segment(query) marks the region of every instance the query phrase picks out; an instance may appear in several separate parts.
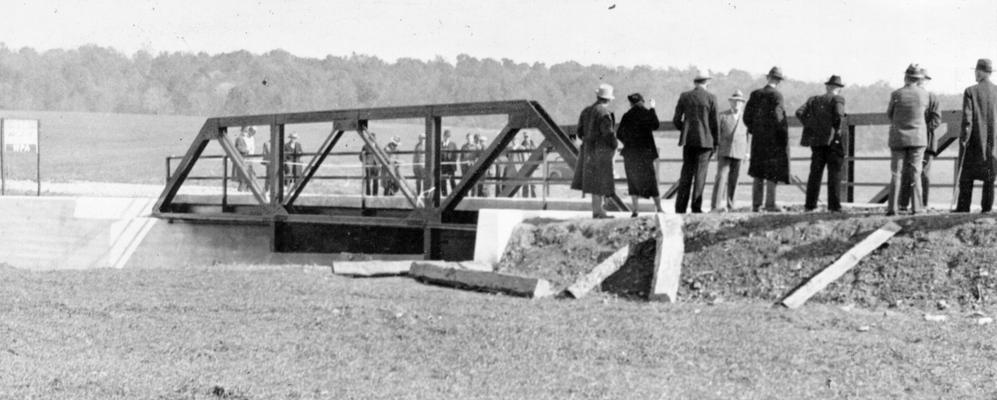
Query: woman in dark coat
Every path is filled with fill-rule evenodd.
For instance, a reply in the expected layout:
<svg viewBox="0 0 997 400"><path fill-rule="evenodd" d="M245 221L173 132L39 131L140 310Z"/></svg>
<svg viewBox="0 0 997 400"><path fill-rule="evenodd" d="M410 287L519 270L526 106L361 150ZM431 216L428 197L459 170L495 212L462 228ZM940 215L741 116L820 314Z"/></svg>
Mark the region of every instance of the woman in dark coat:
<svg viewBox="0 0 997 400"><path fill-rule="evenodd" d="M651 98L649 106L645 104L643 97L638 92L628 96L631 107L621 118L617 132L617 137L623 145L622 153L628 185L628 193L632 199L632 216L636 217L638 213L638 202L640 197L653 199L657 213L662 211L660 204L658 185L654 162L659 157L653 137L653 131L659 128L660 122L655 111L655 102Z"/></svg>
<svg viewBox="0 0 997 400"><path fill-rule="evenodd" d="M593 218L610 218L603 207L603 198L614 194L613 158L617 147L617 141L615 137L615 117L608 107L608 103L614 98L612 86L603 83L597 91L597 101L583 110L580 116L576 134L581 138L582 142L572 181L571 188L591 195Z"/></svg>

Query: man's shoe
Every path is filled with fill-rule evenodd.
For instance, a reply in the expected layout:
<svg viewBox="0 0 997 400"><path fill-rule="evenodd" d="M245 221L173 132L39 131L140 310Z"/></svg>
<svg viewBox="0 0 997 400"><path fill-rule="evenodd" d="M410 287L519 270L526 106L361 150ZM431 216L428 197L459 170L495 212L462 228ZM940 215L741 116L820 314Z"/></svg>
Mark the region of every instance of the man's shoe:
<svg viewBox="0 0 997 400"><path fill-rule="evenodd" d="M894 211L887 211L885 215L889 217L890 216L895 216L896 214L896 212Z"/></svg>
<svg viewBox="0 0 997 400"><path fill-rule="evenodd" d="M777 206L773 206L775 207L765 207L765 212L780 213L784 211L781 207Z"/></svg>
<svg viewBox="0 0 997 400"><path fill-rule="evenodd" d="M612 217L605 213L595 213L592 218L595 219L611 219Z"/></svg>
<svg viewBox="0 0 997 400"><path fill-rule="evenodd" d="M638 213L636 212L632 212L631 217L632 218L636 218L638 217Z"/></svg>

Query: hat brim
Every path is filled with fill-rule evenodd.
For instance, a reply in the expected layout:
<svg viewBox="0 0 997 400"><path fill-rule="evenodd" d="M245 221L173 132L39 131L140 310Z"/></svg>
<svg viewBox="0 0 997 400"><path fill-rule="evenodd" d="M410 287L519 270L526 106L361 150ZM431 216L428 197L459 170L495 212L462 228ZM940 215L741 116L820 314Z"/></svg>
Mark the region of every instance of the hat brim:
<svg viewBox="0 0 997 400"><path fill-rule="evenodd" d="M828 81L830 82L825 82L825 85L830 86L835 86L841 88L845 87L846 86L842 83L832 82Z"/></svg>
<svg viewBox="0 0 997 400"><path fill-rule="evenodd" d="M609 95L601 95L597 94L597 98L611 100L615 99L615 96Z"/></svg>
<svg viewBox="0 0 997 400"><path fill-rule="evenodd" d="M728 100L731 100L745 102L747 101L747 99L743 97L732 97L734 96L728 98Z"/></svg>

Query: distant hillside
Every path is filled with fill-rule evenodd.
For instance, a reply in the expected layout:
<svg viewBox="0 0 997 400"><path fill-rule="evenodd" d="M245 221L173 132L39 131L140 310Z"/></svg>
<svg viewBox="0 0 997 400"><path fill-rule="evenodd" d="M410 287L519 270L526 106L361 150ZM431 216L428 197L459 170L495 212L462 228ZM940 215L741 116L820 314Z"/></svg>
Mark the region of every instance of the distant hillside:
<svg viewBox="0 0 997 400"><path fill-rule="evenodd" d="M602 81L616 85L619 100L615 103L620 112L626 108L624 95L636 91L658 100L661 118L670 118L678 94L690 88L696 68L609 67L568 62L551 65L518 63L510 60L479 59L461 54L454 65L442 59L427 61L403 58L391 64L375 57L354 54L348 57L302 58L278 49L258 56L245 51L220 54L162 53L155 55L141 51L129 56L110 48L86 46L75 49L38 52L30 48L12 49L0 45L0 109L164 114L169 115L221 115L380 106L518 99L538 99L559 123L572 123L582 108L592 101L594 88ZM883 82L868 86L848 86L844 92L849 113L883 112L891 89ZM763 84L762 71L751 73L735 69L725 73L714 73L713 91L724 98L737 88L747 93ZM789 80L783 88L791 112L809 96L823 91L822 83ZM952 95L941 97L944 109L957 108L962 100ZM456 121L464 125L492 126L494 121L477 119Z"/></svg>

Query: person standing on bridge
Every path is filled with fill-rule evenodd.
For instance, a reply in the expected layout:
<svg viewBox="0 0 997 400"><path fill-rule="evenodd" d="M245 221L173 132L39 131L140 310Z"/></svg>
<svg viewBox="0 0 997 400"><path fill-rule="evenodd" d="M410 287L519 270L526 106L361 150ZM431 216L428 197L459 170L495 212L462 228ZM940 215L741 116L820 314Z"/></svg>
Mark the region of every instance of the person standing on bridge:
<svg viewBox="0 0 997 400"><path fill-rule="evenodd" d="M526 162L529 161L530 156L536 148L536 146L525 130L521 135L521 140L515 148L514 159L517 164L518 169L527 168ZM532 198L536 197L535 189L535 185L531 183L526 183L521 185L521 196L527 198ZM529 179L532 177L528 176L524 179Z"/></svg>
<svg viewBox="0 0 997 400"><path fill-rule="evenodd" d="M459 161L462 179L466 179L471 167L476 160L477 150L477 136L469 131L465 136L465 143L461 146L459 156ZM468 190L467 195L469 197L478 195L479 188L475 187Z"/></svg>
<svg viewBox="0 0 997 400"><path fill-rule="evenodd" d="M631 107L621 118L616 136L623 145L621 152L624 160L624 167L628 184L628 192L632 200L632 217L636 217L638 213L638 203L640 198L650 198L654 203L656 212L662 212L660 202L657 177L654 164L659 156L652 132L660 127L660 122L655 110L655 102L652 98L646 104L642 95L637 92L627 97Z"/></svg>
<svg viewBox="0 0 997 400"><path fill-rule="evenodd" d="M249 159L255 152L255 128L251 127L247 129L244 125L240 130L240 134L235 142L235 146L241 157L246 168L246 172L247 176L243 176L242 174L236 173L236 179L238 183L237 191L242 192L247 191L255 179L255 172ZM233 171L235 168L235 164L233 160Z"/></svg>
<svg viewBox="0 0 997 400"><path fill-rule="evenodd" d="M288 137L289 139L284 148L284 152L286 173L285 177L287 181L284 185L288 186L292 186L295 182L299 180L302 172L301 159L303 152L301 143L297 141L299 136L295 133L291 133Z"/></svg>
<svg viewBox="0 0 997 400"><path fill-rule="evenodd" d="M747 100L739 89L728 100L731 108L720 113L720 126L718 138L719 142L717 148L717 169L711 205L713 210L727 212L734 208L735 191L739 180L741 161L747 153L748 138L747 131L742 119L744 104Z"/></svg>
<svg viewBox="0 0 997 400"><path fill-rule="evenodd" d="M832 75L825 84L825 95L811 96L795 113L804 126L800 146L810 147L812 151L810 169L806 190L805 211L813 211L817 208L822 176L827 166L828 212L841 212L840 193L841 170L844 158L844 147L842 143L841 124L845 117L845 99L839 94L844 85L839 75Z"/></svg>
<svg viewBox="0 0 997 400"><path fill-rule="evenodd" d="M425 145L426 135L423 133L418 135L418 141L413 150L412 164L413 174L415 178L416 190L416 195L422 197L423 187L423 183L425 176L424 161Z"/></svg>
<svg viewBox="0 0 997 400"><path fill-rule="evenodd" d="M456 184L455 179L457 167L459 161L459 157L456 145L452 140L450 130L444 130L442 135L440 152L441 164L440 168L441 174L441 180L439 189L442 196L447 196L450 189L456 189Z"/></svg>
<svg viewBox="0 0 997 400"><path fill-rule="evenodd" d="M400 137L394 136L384 149L384 153L386 157L386 165L383 166L381 174L385 181L383 186L384 196L392 196L400 190L399 183L392 178L391 172L401 179L397 152L401 142Z"/></svg>
<svg viewBox="0 0 997 400"><path fill-rule="evenodd" d="M997 128L997 86L989 80L993 70L991 59L979 59L975 71L976 85L968 87L964 92L962 128L960 133L961 167L958 172L959 180L956 212L969 212L972 198L973 184L975 180L983 180L983 187L981 204L982 212L987 213L992 210L994 198L994 182L997 171L997 145L995 135Z"/></svg>
<svg viewBox="0 0 997 400"><path fill-rule="evenodd" d="M929 91L929 100L928 107L925 113L925 120L927 131L927 144L925 148L920 179L923 199L922 204L926 209L928 205L930 177L929 177L931 161L937 154L937 139L935 135L935 131L941 123L941 115L939 109L939 102L937 96L933 93ZM910 204L912 187L911 180L915 178L908 174L902 175L902 182L900 194L900 203L898 207L900 211L906 211ZM927 81L932 79L926 69L922 67L920 71L923 76L918 82L918 86L925 87Z"/></svg>
<svg viewBox="0 0 997 400"><path fill-rule="evenodd" d="M571 188L591 195L591 203L593 218L599 219L610 218L603 207L604 196L609 196L615 194L613 170L613 160L617 146L617 141L615 137L615 116L608 107L609 103L614 99L612 86L607 84L601 84L596 92L597 99L595 103L587 107L581 112L577 128L577 133L582 142L574 172Z"/></svg>
<svg viewBox="0 0 997 400"><path fill-rule="evenodd" d="M887 110L887 115L891 122L888 144L891 150L891 180L886 215L891 216L896 214L903 174L909 170L910 176L920 176L924 151L927 144L927 128L924 117L928 107L929 97L927 91L918 85L918 81L924 77L916 64L911 64L905 71L905 86L893 92ZM913 179L912 190L911 213L916 214L923 211L921 187L921 179Z"/></svg>
<svg viewBox="0 0 997 400"><path fill-rule="evenodd" d="M693 213L701 213L705 182L710 159L718 142L719 116L716 96L708 91L707 87L711 78L700 72L694 79L694 89L681 94L677 104L673 120L676 129L680 131L679 146L683 146L683 162L678 185L678 190L675 205L675 213L684 214L691 198L691 208Z"/></svg>
<svg viewBox="0 0 997 400"><path fill-rule="evenodd" d="M368 196L377 196L379 188L379 182L380 168L377 163L376 159L370 146L365 144L361 150L359 156L363 170L364 194ZM371 142L376 143L376 134L373 132L368 132Z"/></svg>
<svg viewBox="0 0 997 400"><path fill-rule="evenodd" d="M743 119L751 137L749 175L754 178L752 189L752 210L756 212L760 210L764 202L764 211L779 212L783 210L776 205L776 195L777 183L789 183L790 168L789 157L788 122L786 115L783 96L777 88L785 78L779 67L773 67L766 76L768 81L766 86L751 93L745 107Z"/></svg>

